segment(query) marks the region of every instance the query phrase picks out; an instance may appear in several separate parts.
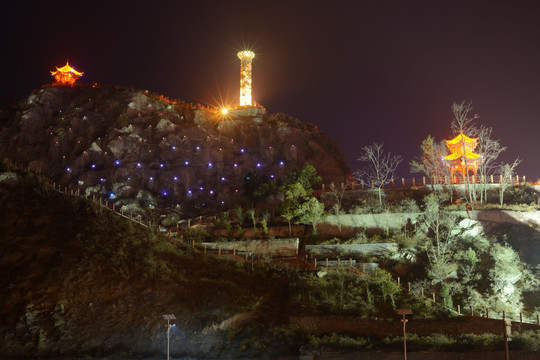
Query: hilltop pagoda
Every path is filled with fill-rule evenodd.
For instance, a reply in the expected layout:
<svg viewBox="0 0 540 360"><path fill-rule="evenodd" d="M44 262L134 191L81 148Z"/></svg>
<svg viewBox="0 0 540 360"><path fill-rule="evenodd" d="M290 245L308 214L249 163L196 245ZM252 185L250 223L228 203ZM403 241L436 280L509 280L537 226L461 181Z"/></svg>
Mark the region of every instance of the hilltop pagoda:
<svg viewBox="0 0 540 360"><path fill-rule="evenodd" d="M51 71L51 75L55 78L56 82L53 85L62 86L73 86L80 76L82 76L83 72L79 72L70 66L68 62L66 62L66 65L60 68L56 67L57 71Z"/></svg>
<svg viewBox="0 0 540 360"><path fill-rule="evenodd" d="M450 154L442 158L447 162L450 169L451 178L451 182L456 182L454 174L458 173L462 175L464 180L467 175L471 173L476 176L478 166L482 159L482 155L474 152L474 151L478 144L478 138L471 138L461 133L451 140L445 140L447 146L450 152Z"/></svg>

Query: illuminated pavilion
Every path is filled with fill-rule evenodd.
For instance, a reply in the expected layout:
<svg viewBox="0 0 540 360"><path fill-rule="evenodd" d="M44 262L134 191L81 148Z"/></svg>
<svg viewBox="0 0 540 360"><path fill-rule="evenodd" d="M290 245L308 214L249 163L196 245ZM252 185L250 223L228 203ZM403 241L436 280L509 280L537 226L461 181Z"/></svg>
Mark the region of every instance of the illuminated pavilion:
<svg viewBox="0 0 540 360"><path fill-rule="evenodd" d="M83 72L79 72L70 66L68 62L66 62L66 65L60 68L56 67L56 71L51 71L51 75L56 79L55 85L62 86L73 86L80 76L82 76Z"/></svg>
<svg viewBox="0 0 540 360"><path fill-rule="evenodd" d="M464 180L468 173L471 173L476 176L478 166L483 156L474 152L474 151L478 144L478 138L471 138L461 133L451 140L445 140L447 146L450 152L450 154L442 158L448 163L450 168L451 182L455 182L454 174L458 173L462 175Z"/></svg>

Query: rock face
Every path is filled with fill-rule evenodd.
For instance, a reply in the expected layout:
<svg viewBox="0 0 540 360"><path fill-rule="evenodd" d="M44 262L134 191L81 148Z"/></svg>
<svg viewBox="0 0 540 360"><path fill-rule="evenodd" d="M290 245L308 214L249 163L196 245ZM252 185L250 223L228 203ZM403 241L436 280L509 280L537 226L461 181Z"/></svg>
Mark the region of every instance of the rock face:
<svg viewBox="0 0 540 360"><path fill-rule="evenodd" d="M183 214L196 214L223 209L246 200L243 194L244 185L253 175L261 181L279 178L289 171L301 168L306 163L313 164L325 182L342 182L350 172L336 144L316 127L281 114L266 115L256 118L245 116L226 116L213 109L165 99L145 92L115 87L45 87L35 92L16 108L4 110L0 115L2 126L0 133L0 157L6 158L54 179L58 185L103 197L120 207L139 213L149 208L165 209Z"/></svg>

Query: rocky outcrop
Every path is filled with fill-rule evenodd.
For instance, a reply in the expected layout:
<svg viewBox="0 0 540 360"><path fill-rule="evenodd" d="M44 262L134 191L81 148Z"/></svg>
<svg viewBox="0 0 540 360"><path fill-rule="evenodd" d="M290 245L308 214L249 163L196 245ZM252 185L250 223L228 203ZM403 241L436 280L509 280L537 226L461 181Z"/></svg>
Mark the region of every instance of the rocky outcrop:
<svg viewBox="0 0 540 360"><path fill-rule="evenodd" d="M313 125L296 120L282 114L260 115L256 119L248 116L225 116L213 109L165 99L145 92L115 87L49 87L36 91L15 108L3 110L0 114L0 158L6 158L54 179L59 185L108 198L109 203L139 209L156 208L182 214L203 213L207 211L218 211L243 201L250 203L243 195L244 183L253 179L253 173L259 182L278 179L288 172L309 163L315 167L326 182L342 182L350 172L336 143Z"/></svg>

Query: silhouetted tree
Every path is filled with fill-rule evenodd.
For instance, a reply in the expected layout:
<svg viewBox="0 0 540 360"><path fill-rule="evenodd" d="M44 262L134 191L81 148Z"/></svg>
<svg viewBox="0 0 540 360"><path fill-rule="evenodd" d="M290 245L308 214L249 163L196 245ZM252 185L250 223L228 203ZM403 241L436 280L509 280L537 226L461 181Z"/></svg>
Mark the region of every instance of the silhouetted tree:
<svg viewBox="0 0 540 360"><path fill-rule="evenodd" d="M382 188L391 182L394 177L395 171L402 160L401 156L397 155L393 155L389 152L385 152L383 148L383 144L374 142L370 145L362 147L361 155L358 160L369 164L355 173L355 177L360 181L364 181L368 184L373 186L378 189L379 205L382 206Z"/></svg>

